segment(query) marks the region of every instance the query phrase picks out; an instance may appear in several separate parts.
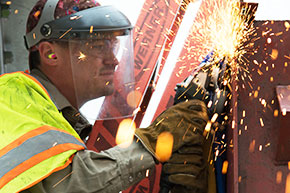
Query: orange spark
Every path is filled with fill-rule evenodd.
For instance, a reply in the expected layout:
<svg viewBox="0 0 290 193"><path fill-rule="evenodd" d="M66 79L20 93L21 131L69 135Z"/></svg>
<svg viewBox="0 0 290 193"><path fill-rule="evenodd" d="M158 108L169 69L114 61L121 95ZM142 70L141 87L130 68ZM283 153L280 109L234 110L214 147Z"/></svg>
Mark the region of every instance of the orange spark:
<svg viewBox="0 0 290 193"><path fill-rule="evenodd" d="M257 98L258 96L258 91L255 91L254 94L254 98Z"/></svg>
<svg viewBox="0 0 290 193"><path fill-rule="evenodd" d="M253 153L255 148L255 140L253 140L250 144L249 148L249 152Z"/></svg>
<svg viewBox="0 0 290 193"><path fill-rule="evenodd" d="M284 25L286 29L286 31L288 31L290 27L290 24L286 21L285 20Z"/></svg>
<svg viewBox="0 0 290 193"><path fill-rule="evenodd" d="M79 51L79 55L78 59L81 60L85 60L86 56L84 53L80 52Z"/></svg>
<svg viewBox="0 0 290 193"><path fill-rule="evenodd" d="M264 126L263 119L261 117L260 119L260 123L263 128Z"/></svg>
<svg viewBox="0 0 290 193"><path fill-rule="evenodd" d="M62 179L52 186L52 188L54 188L63 181L75 172L73 171L71 172L62 178Z"/></svg>
<svg viewBox="0 0 290 193"><path fill-rule="evenodd" d="M272 60L276 60L278 56L278 50L276 49L272 49L272 53L270 55L272 59Z"/></svg>
<svg viewBox="0 0 290 193"><path fill-rule="evenodd" d="M235 127L235 120L233 120L232 123L232 129L236 128Z"/></svg>
<svg viewBox="0 0 290 193"><path fill-rule="evenodd" d="M279 184L282 182L282 173L283 172L279 171L276 173L276 183Z"/></svg>
<svg viewBox="0 0 290 193"><path fill-rule="evenodd" d="M147 169L146 172L146 177L150 176L149 175L149 169Z"/></svg>
<svg viewBox="0 0 290 193"><path fill-rule="evenodd" d="M224 161L223 164L222 170L222 174L226 174L228 169L228 161Z"/></svg>
<svg viewBox="0 0 290 193"><path fill-rule="evenodd" d="M172 134L168 132L163 132L158 136L156 146L156 155L159 161L163 162L168 160L171 156L172 152L173 142L174 140Z"/></svg>
<svg viewBox="0 0 290 193"><path fill-rule="evenodd" d="M287 111L286 108L283 108L282 111L282 115L285 116L286 116Z"/></svg>
<svg viewBox="0 0 290 193"><path fill-rule="evenodd" d="M123 148L128 147L132 142L134 137L136 126L135 122L131 119L125 119L120 122L118 130L116 136L116 144Z"/></svg>
<svg viewBox="0 0 290 193"><path fill-rule="evenodd" d="M212 124L212 122L208 121L208 122L204 130L203 136L207 136L207 135L209 132L211 128Z"/></svg>
<svg viewBox="0 0 290 193"><path fill-rule="evenodd" d="M142 98L142 95L140 91L135 90L135 91L128 92L130 93L127 96L126 101L127 99L127 104L129 104L129 106L134 108L137 107L137 106L140 102Z"/></svg>
<svg viewBox="0 0 290 193"><path fill-rule="evenodd" d="M287 176L285 189L285 193L290 193L290 172Z"/></svg>

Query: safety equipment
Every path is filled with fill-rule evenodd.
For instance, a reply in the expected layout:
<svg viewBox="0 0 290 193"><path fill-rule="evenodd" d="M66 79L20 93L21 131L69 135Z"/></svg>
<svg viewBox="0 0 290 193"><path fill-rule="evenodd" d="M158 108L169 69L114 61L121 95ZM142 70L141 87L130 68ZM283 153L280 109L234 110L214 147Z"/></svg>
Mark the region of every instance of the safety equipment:
<svg viewBox="0 0 290 193"><path fill-rule="evenodd" d="M75 40L75 39L68 40L68 47L70 58L71 69L75 92L75 96L79 107L82 107L81 112L90 120L108 119L125 117L133 115L137 105L134 94L135 86L135 80L134 73L132 32L130 31L119 30L112 32L96 33L89 38ZM106 97L101 104L99 102L104 96ZM82 105L86 102L87 102L83 108ZM86 115L86 111L91 113L87 114Z"/></svg>
<svg viewBox="0 0 290 193"><path fill-rule="evenodd" d="M208 156L203 152L208 152L208 150L205 150L205 138L201 135L196 137L195 143L188 146L184 146L180 148L177 152L173 153L171 158L165 163L162 168L162 172L163 178L167 178L169 183L168 183L172 192L182 192L187 193L185 192L207 193L208 173L207 164L208 166ZM161 181L163 180L161 177Z"/></svg>
<svg viewBox="0 0 290 193"><path fill-rule="evenodd" d="M205 104L199 100L191 100L186 102L180 103L171 107L158 116L155 120L149 127L142 129L136 129L135 135L156 159L159 160L158 156L155 154L156 150L156 144L158 136L163 132L168 132L172 134L173 138L173 146L172 151L173 153L186 144L192 144L196 143L196 139L200 138L199 136L203 134L203 131L208 120L207 111Z"/></svg>
<svg viewBox="0 0 290 193"><path fill-rule="evenodd" d="M215 193L216 191L215 172L211 161L213 158L211 150L212 142L212 136L208 136L208 138L204 138L203 136L196 136L194 142L189 145L187 144L180 148L178 151L174 152L169 160L163 164L162 173L160 181L161 188L160 193L162 192L167 193L169 190L173 193L193 193L191 192L200 193Z"/></svg>
<svg viewBox="0 0 290 193"><path fill-rule="evenodd" d="M51 59L55 59L56 57L55 53L52 53L48 55L48 58Z"/></svg>
<svg viewBox="0 0 290 193"><path fill-rule="evenodd" d="M205 163L203 159L202 144L196 144L194 145L181 147L177 152L173 153L170 159L165 163L164 164L162 169L165 174L169 174L169 180L176 182L173 184L179 184L183 185L187 180L190 181L192 177L193 178L197 178L197 177L204 168L205 166L204 162ZM193 185L192 181L191 183L187 183ZM200 138L203 138L201 134Z"/></svg>
<svg viewBox="0 0 290 193"><path fill-rule="evenodd" d="M42 12L41 16L35 28L30 32L25 35L25 41L28 49L32 47L38 43L43 40L67 40L73 38L78 38L83 39L87 38L93 34L93 32L104 32L122 30L129 30L129 31L133 28L131 24L127 18L118 10L112 6L99 6L87 9L56 19L54 18L54 14L57 4L59 0L48 0L45 5Z"/></svg>
<svg viewBox="0 0 290 193"><path fill-rule="evenodd" d="M18 192L27 188L40 181L52 173L64 168L72 161L72 157L76 152L86 148L78 135L57 109L47 92L37 80L29 75L19 72L15 73L5 74L0 77L0 116L1 121L0 136L0 193Z"/></svg>
<svg viewBox="0 0 290 193"><path fill-rule="evenodd" d="M88 120L119 118L133 115L137 105L134 95L135 83L133 60L133 50L132 31L133 27L127 17L117 9L110 5L102 6L98 6L82 10L72 14L55 19L54 16L54 11L59 0L49 0L45 4L41 15L36 27L25 36L26 47L30 49L42 41L51 41L62 46L61 48L66 51L60 54L64 60L63 65L67 65L67 76L63 79L74 84L67 87L73 90L74 96L75 106L79 108L86 104L81 110ZM103 96L106 96L105 100Z"/></svg>

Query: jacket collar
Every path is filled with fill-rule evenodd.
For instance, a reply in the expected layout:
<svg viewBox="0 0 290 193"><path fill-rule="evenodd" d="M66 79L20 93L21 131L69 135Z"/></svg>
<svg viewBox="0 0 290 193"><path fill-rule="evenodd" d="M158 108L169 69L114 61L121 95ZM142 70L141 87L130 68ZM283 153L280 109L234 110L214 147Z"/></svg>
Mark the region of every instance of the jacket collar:
<svg viewBox="0 0 290 193"><path fill-rule="evenodd" d="M30 75L31 75L37 79L46 89L55 105L58 109L62 113L64 117L76 131L80 136L82 140L86 141L85 140L90 133L92 129L92 125L86 120L84 116L81 115L79 111L74 108L69 102L60 92L50 81L44 73L37 69L32 69Z"/></svg>
<svg viewBox="0 0 290 193"><path fill-rule="evenodd" d="M69 102L60 92L49 80L46 75L39 70L37 69L32 69L30 73L30 75L31 75L37 79L46 89L50 95L51 98L54 103L58 109L59 110L61 110L65 108L66 107L72 106Z"/></svg>

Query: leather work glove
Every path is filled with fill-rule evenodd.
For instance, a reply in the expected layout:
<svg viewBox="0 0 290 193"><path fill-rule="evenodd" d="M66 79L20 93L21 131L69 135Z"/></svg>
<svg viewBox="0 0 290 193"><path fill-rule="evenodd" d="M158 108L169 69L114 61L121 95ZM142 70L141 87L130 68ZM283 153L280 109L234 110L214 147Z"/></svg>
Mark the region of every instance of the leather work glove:
<svg viewBox="0 0 290 193"><path fill-rule="evenodd" d="M184 145L187 144L194 143L198 136L202 135L206 124L208 120L207 109L203 101L197 100L190 100L185 102L180 103L169 108L159 115L153 123L149 127L145 128L140 128L136 129L135 135L147 149L157 160L161 161L155 153L156 151L156 147L157 139L160 134L164 132L168 132L172 134L173 138L173 143L172 152L175 152Z"/></svg>
<svg viewBox="0 0 290 193"><path fill-rule="evenodd" d="M164 176L170 184L171 193L215 193L215 176L213 166L209 163L213 158L211 149L212 145L212 135L209 135L207 139L203 136L196 136L195 142L189 145L187 144L179 149L177 152L174 152L169 160L163 164L161 181Z"/></svg>
<svg viewBox="0 0 290 193"><path fill-rule="evenodd" d="M171 191L172 193L176 192L181 193L207 193L207 175L206 162L203 156L203 146L202 148L203 143L199 143L201 144L197 144L189 146L184 146L180 148L177 152L173 153L171 157L168 161L164 163L162 170L162 174L168 178L168 181L172 184ZM199 137L203 140L203 135Z"/></svg>
<svg viewBox="0 0 290 193"><path fill-rule="evenodd" d="M192 83L188 85L188 87L181 86L181 84L177 84L175 97L174 98L174 105L184 101L189 100L196 99L204 101L206 103L208 103L208 94L205 89L192 82Z"/></svg>

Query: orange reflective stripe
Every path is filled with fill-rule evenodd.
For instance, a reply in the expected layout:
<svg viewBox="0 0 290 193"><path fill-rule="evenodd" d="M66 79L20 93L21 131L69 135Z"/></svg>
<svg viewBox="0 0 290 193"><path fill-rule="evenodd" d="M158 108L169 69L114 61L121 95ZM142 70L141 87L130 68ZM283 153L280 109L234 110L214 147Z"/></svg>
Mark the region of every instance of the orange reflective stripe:
<svg viewBox="0 0 290 193"><path fill-rule="evenodd" d="M11 170L3 176L0 180L0 189L4 186L14 178L32 167L41 162L53 156L57 155L66 151L73 150L83 150L84 148L83 146L75 144L67 143L68 144L63 144L57 145L53 147L34 156L20 164L18 166Z"/></svg>
<svg viewBox="0 0 290 193"><path fill-rule="evenodd" d="M83 143L76 139L76 137L70 134L65 133L61 131L55 130L47 130L49 131L42 133L44 134L37 135L28 139L20 145L16 147L2 156L0 158L0 179L12 170L24 162L39 154L48 150L55 146L62 144L74 144L85 147L84 143ZM12 162L10 161L13 160Z"/></svg>
<svg viewBox="0 0 290 193"><path fill-rule="evenodd" d="M43 126L45 127L44 128L42 127L31 131L23 135L17 139L0 150L0 157L2 156L11 150L20 145L25 141L30 138L43 133L49 130L51 130L49 129L51 128Z"/></svg>
<svg viewBox="0 0 290 193"><path fill-rule="evenodd" d="M23 135L17 139L6 146L0 150L0 157L1 157L11 150L20 145L28 139L41 134L50 130L55 130L60 131L67 134L71 135L72 134L68 132L63 130L59 129L46 125L33 130ZM79 142L83 143L82 139L76 138Z"/></svg>
<svg viewBox="0 0 290 193"><path fill-rule="evenodd" d="M49 173L38 180L37 180L34 182L30 184L22 189L17 192L19 192L23 191L35 185L52 174L53 173L61 170L67 167L72 161L75 155L76 154L73 154L66 163L62 166L56 168Z"/></svg>
<svg viewBox="0 0 290 193"><path fill-rule="evenodd" d="M21 72L22 71L18 71L16 72L5 73L1 75L0 76L1 77L9 74L13 74Z"/></svg>

